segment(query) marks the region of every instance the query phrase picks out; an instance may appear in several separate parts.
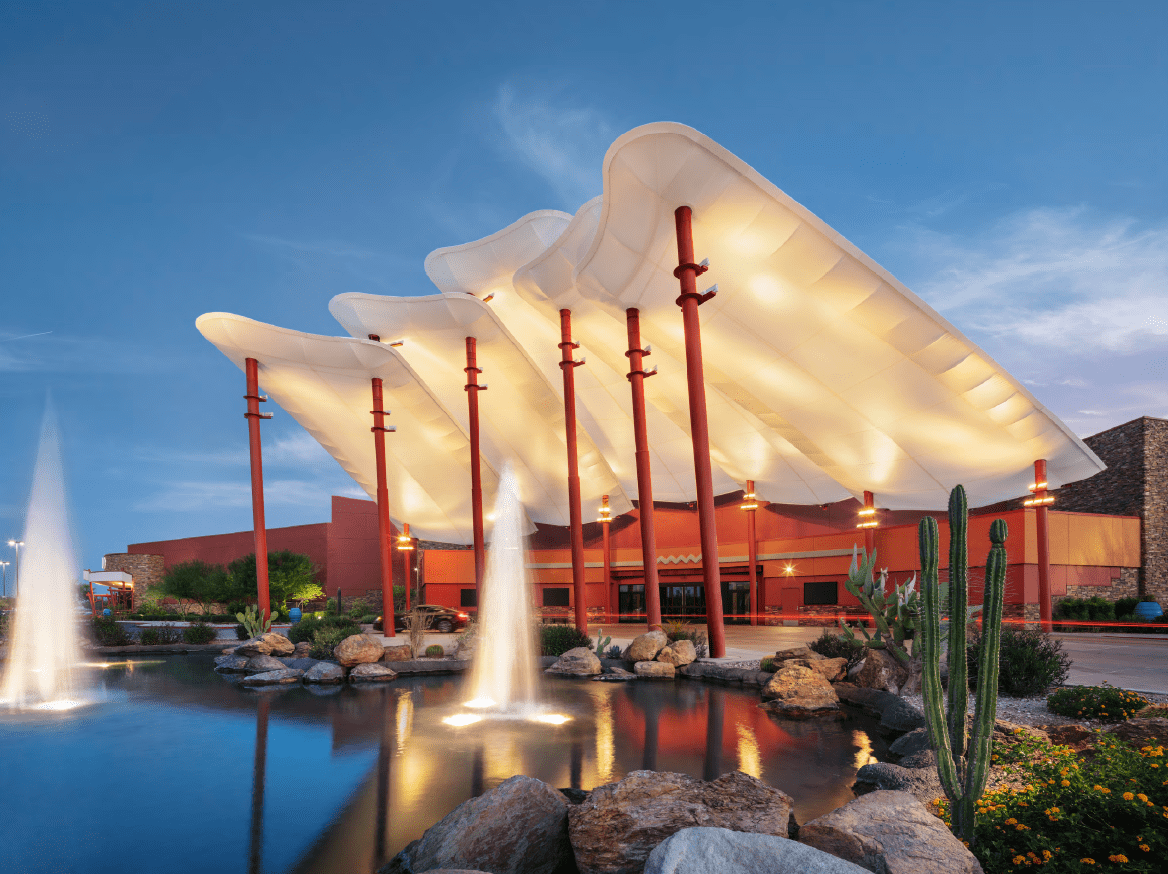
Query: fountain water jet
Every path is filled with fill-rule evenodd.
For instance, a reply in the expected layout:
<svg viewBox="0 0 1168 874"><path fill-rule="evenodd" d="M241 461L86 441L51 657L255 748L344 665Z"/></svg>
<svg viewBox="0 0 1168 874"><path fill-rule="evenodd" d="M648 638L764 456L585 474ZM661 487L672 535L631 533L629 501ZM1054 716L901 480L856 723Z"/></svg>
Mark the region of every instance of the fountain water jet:
<svg viewBox="0 0 1168 874"><path fill-rule="evenodd" d="M30 497L17 588L17 603L0 698L11 707L34 707L42 709L67 709L75 704L74 671L80 656L75 623L77 598L78 573L69 523L57 420L51 402L46 407Z"/></svg>
<svg viewBox="0 0 1168 874"><path fill-rule="evenodd" d="M531 581L527 570L524 531L525 514L519 498L518 485L510 464L503 470L496 499L493 531L478 611L479 637L471 683L472 699L467 706L479 708L492 707L504 711L529 710L535 705L537 672Z"/></svg>

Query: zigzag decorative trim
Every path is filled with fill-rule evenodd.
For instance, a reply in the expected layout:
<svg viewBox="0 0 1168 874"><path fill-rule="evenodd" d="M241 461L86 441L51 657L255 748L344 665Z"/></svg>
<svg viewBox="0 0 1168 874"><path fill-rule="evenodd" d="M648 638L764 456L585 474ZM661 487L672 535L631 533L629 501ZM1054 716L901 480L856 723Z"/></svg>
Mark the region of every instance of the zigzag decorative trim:
<svg viewBox="0 0 1168 874"><path fill-rule="evenodd" d="M660 556L656 559L658 564L700 563L703 560L701 554L687 554L689 555L669 556Z"/></svg>

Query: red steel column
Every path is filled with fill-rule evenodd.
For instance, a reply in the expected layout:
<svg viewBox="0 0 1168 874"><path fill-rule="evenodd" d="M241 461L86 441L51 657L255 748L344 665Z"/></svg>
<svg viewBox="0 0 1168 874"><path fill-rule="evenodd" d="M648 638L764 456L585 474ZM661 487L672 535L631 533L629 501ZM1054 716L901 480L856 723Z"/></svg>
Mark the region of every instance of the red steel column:
<svg viewBox="0 0 1168 874"><path fill-rule="evenodd" d="M1035 483L1033 489L1036 514L1036 524L1038 563L1038 587L1039 613L1042 631L1049 634L1052 630L1052 599L1050 581L1050 555L1048 507L1052 500L1047 493L1047 479L1046 460L1041 459L1034 462Z"/></svg>
<svg viewBox="0 0 1168 874"><path fill-rule="evenodd" d="M382 612L383 634L391 638L395 636L395 620L393 596L392 538L388 499L386 463L385 434L396 430L391 426L385 426L384 421L383 384L381 378L373 377L372 390L374 426L370 429L374 435L374 443L376 464L378 528L383 608Z"/></svg>
<svg viewBox="0 0 1168 874"><path fill-rule="evenodd" d="M561 341L558 345L561 350L562 359L559 365L563 374L566 436L567 442L570 531L576 627L583 633L588 634L587 611L587 599L584 573L585 569L578 462L576 415L574 389L574 369L585 362L573 360L573 351L579 346L571 340L571 311L563 308L560 312L561 332Z"/></svg>
<svg viewBox="0 0 1168 874"><path fill-rule="evenodd" d="M874 524L876 521L875 517L874 496L871 491L864 491L864 510L865 522L874 523L864 529L865 546L866 554L871 556L875 548L875 529Z"/></svg>
<svg viewBox="0 0 1168 874"><path fill-rule="evenodd" d="M676 301L682 311L685 339L691 434L693 448L707 616L707 628L711 657L719 658L725 656L725 640L711 463L698 306L713 296L714 289L700 295L696 290L696 278L707 270L706 266L695 263L691 224L692 212L688 205L675 209L675 218L679 264L673 273L680 281L681 292Z"/></svg>
<svg viewBox="0 0 1168 874"><path fill-rule="evenodd" d="M250 456L254 543L256 559L258 610L261 619L270 615L268 557L264 507L260 419L271 419L271 414L260 414L258 404L267 401L266 397L260 396L258 384L258 361L248 357L245 361L247 411L244 416L248 419Z"/></svg>
<svg viewBox="0 0 1168 874"><path fill-rule="evenodd" d="M747 541L750 588L750 624L753 626L758 624L759 611L757 579L757 547L756 524L757 499L754 492L754 480L748 480L744 506L747 511Z"/></svg>
<svg viewBox="0 0 1168 874"><path fill-rule="evenodd" d="M603 578L605 597L605 622L612 614L612 596L611 585L612 581L611 566L611 543L610 534L611 512L609 505L609 495L602 495L601 520L602 526L602 550Z"/></svg>
<svg viewBox="0 0 1168 874"><path fill-rule="evenodd" d="M641 346L638 308L628 308L626 312L629 348L626 354L630 362L630 370L627 376L631 386L642 554L644 587L647 611L647 621L650 629L661 624L660 595L656 556L653 497L646 420L646 411L643 382L646 378L656 373L656 369L646 372L643 368L643 356L649 354Z"/></svg>
<svg viewBox="0 0 1168 874"><path fill-rule="evenodd" d="M468 395L471 462L472 515L475 570L476 603L481 590L485 566L485 550L483 504L481 480L480 445L480 431L478 393L487 389L487 385L479 385L477 381L481 369L477 367L476 350L476 337L465 337L467 365L464 369L467 374L467 383L464 387Z"/></svg>

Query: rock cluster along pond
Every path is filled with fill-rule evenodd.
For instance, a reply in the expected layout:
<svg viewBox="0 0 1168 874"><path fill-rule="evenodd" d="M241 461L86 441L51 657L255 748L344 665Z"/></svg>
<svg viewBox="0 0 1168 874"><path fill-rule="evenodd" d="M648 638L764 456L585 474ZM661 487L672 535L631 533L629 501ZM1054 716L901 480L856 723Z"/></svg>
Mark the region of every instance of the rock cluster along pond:
<svg viewBox="0 0 1168 874"><path fill-rule="evenodd" d="M912 874L976 874L982 870L973 855L911 795L899 792L879 792L864 796L800 828L793 823L791 797L738 770L708 782L672 772L634 771L618 782L571 796L526 775L512 777L493 789L460 805L397 855L378 874L410 874L439 870L509 874L549 874L572 863L581 874L678 874L693 872L736 874L853 874L870 871Z"/></svg>
<svg viewBox="0 0 1168 874"><path fill-rule="evenodd" d="M295 645L283 635L268 632L226 651L215 659L215 671L222 673L246 675L238 681L244 686L285 686L299 684L337 685L348 681L355 684L379 683L393 680L401 673L450 673L464 671L469 663L457 659L413 661L409 646L383 646L373 637L359 634L348 637L334 648L335 661L309 658L310 645L303 642Z"/></svg>

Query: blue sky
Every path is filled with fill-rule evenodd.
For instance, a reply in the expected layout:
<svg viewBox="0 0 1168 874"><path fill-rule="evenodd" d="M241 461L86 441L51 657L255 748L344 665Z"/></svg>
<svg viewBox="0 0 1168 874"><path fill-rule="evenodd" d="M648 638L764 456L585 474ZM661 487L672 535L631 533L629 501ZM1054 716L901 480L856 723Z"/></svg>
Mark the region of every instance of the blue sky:
<svg viewBox="0 0 1168 874"><path fill-rule="evenodd" d="M224 310L300 330L340 335L326 302L340 291L409 295L433 292L421 266L428 251L487 235L535 208L573 210L600 191L600 160L615 136L645 122L671 120L691 124L730 149L874 257L1005 365L1083 436L1141 415L1168 415L1168 3L1149 2L506 3L93 2L0 5L0 540L20 533L46 392L58 403L81 565L91 567L132 542L247 529L251 526L242 375L193 328L199 313ZM330 494L358 494L351 480L280 410L264 432L269 525L326 521Z"/></svg>

